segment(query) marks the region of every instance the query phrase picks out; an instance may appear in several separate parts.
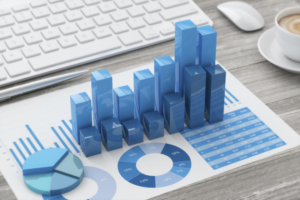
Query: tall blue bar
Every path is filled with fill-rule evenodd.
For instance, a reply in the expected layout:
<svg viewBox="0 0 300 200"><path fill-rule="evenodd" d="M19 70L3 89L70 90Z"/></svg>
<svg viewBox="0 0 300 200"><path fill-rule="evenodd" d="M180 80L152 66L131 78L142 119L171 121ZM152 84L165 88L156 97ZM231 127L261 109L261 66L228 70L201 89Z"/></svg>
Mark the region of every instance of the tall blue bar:
<svg viewBox="0 0 300 200"><path fill-rule="evenodd" d="M205 103L206 80L206 73L204 69L202 67L198 66L192 66L190 67L186 67L185 70L185 101L186 121L187 126L192 129L204 125Z"/></svg>
<svg viewBox="0 0 300 200"><path fill-rule="evenodd" d="M197 32L198 32L197 37L197 62L196 64L201 66L202 67L206 67L213 66L215 65L216 55L217 36L217 32L209 25L206 26L198 27Z"/></svg>
<svg viewBox="0 0 300 200"><path fill-rule="evenodd" d="M191 20L187 20L185 21L177 22L175 25L175 50L176 82L176 92L179 92L183 97L184 95L184 68L188 66L192 66L196 64L197 38L197 27Z"/></svg>
<svg viewBox="0 0 300 200"><path fill-rule="evenodd" d="M185 101L181 96L179 93L174 93L170 94L164 95L163 107L164 111L164 118L166 122L166 128L170 135L171 134L176 133L184 130L184 117Z"/></svg>
<svg viewBox="0 0 300 200"><path fill-rule="evenodd" d="M100 71L92 72L91 75L92 95L93 107L93 111L95 122L95 127L98 129L99 133L101 129L100 126L100 122L104 120L109 119L113 117L113 96L112 89L113 87L112 82L112 78L109 72L105 69Z"/></svg>
<svg viewBox="0 0 300 200"><path fill-rule="evenodd" d="M79 131L81 129L86 128L92 126L92 122L91 105L91 101L87 93L83 92L78 94L72 95L70 96L71 104L72 124L72 134L78 144L80 144Z"/></svg>
<svg viewBox="0 0 300 200"><path fill-rule="evenodd" d="M164 57L155 58L154 60L155 80L155 107L158 112L162 115L163 115L163 97L165 94L174 93L175 91L175 63L171 57L169 56L162 56Z"/></svg>
<svg viewBox="0 0 300 200"><path fill-rule="evenodd" d="M206 110L207 114L206 118L209 123L213 123L218 122L223 120L224 110L225 94L226 72L220 65L214 65L216 66L205 67L206 73L207 74L206 79L207 77L206 84Z"/></svg>
<svg viewBox="0 0 300 200"><path fill-rule="evenodd" d="M150 71L149 69L145 69L140 71L134 72L134 80L135 108L135 116L142 124L142 118L143 114L149 112L154 111L154 106L155 102L154 99L155 93L154 95L155 85L155 80L154 76Z"/></svg>
<svg viewBox="0 0 300 200"><path fill-rule="evenodd" d="M125 121L129 120L134 119L134 94L128 85L120 87L114 89L114 106L116 118L118 119L121 124Z"/></svg>

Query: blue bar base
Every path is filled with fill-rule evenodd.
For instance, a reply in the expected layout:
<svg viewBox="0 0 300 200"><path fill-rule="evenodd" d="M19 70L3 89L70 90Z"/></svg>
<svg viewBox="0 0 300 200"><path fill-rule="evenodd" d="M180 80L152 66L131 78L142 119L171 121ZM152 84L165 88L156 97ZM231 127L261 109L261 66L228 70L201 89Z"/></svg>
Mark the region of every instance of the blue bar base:
<svg viewBox="0 0 300 200"><path fill-rule="evenodd" d="M122 138L123 140L122 131L122 126L119 121L115 118L110 118L112 119L105 120L101 122L101 128L102 142L106 149L109 151L121 148L123 147L123 143Z"/></svg>
<svg viewBox="0 0 300 200"><path fill-rule="evenodd" d="M166 122L166 128L170 135L171 134L176 133L184 130L184 119L185 113L184 115L185 109L185 101L181 96L179 93L174 93L172 94L164 95L163 107L164 111L164 118Z"/></svg>
<svg viewBox="0 0 300 200"><path fill-rule="evenodd" d="M83 92L78 94L72 95L70 96L71 106L72 126L72 130L73 128L72 134L78 144L80 144L79 130L85 128L92 126L92 116L91 109L92 111L91 105L91 101L87 93Z"/></svg>
<svg viewBox="0 0 300 200"><path fill-rule="evenodd" d="M144 140L144 129L143 127L137 119L133 119L131 120L125 121L121 124L123 124L123 136L128 145L133 145L138 143L142 143Z"/></svg>
<svg viewBox="0 0 300 200"><path fill-rule="evenodd" d="M202 67L198 66L193 66L189 67L185 67L185 104L186 118L186 122L187 126L191 129L199 127L204 125L205 103L206 80L206 73L204 69Z"/></svg>
<svg viewBox="0 0 300 200"><path fill-rule="evenodd" d="M143 116L143 124L145 128L145 133L149 140L150 140L165 136L164 135L164 119L157 110L152 112L146 113Z"/></svg>
<svg viewBox="0 0 300 200"><path fill-rule="evenodd" d="M134 119L134 94L128 85L120 87L114 89L114 103L115 115L121 124L122 123L125 121L129 120Z"/></svg>
<svg viewBox="0 0 300 200"><path fill-rule="evenodd" d="M101 136L99 132L96 127L88 127L90 128L81 129L80 132L80 143L81 149L85 156L88 157L96 155L101 154Z"/></svg>
<svg viewBox="0 0 300 200"><path fill-rule="evenodd" d="M213 123L218 122L223 120L224 112L225 91L226 75L226 71L219 65L214 65L216 66L205 67L206 75L207 73L206 80L206 119L209 123Z"/></svg>

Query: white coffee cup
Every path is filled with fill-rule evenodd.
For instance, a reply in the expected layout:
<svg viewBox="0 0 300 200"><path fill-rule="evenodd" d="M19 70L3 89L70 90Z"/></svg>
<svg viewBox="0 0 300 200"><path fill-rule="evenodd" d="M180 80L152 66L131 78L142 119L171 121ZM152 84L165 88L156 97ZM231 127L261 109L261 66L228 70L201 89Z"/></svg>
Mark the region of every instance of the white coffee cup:
<svg viewBox="0 0 300 200"><path fill-rule="evenodd" d="M300 62L300 35L297 35L290 32L284 29L279 25L279 21L284 17L295 14L300 14L300 7L292 7L283 10L278 13L275 18L276 39L282 51L286 56L292 60L299 62Z"/></svg>

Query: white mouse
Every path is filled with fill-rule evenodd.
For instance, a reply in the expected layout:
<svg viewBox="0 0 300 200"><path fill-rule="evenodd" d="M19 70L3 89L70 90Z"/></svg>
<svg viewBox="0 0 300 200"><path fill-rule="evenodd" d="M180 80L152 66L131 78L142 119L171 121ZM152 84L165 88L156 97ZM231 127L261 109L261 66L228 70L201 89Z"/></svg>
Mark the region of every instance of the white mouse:
<svg viewBox="0 0 300 200"><path fill-rule="evenodd" d="M230 2L222 3L217 6L218 10L222 12L229 20L233 22L236 26L245 31L254 31L259 29L263 27L265 22L263 18L259 12L254 8L250 5L244 2L238 1L232 1Z"/></svg>

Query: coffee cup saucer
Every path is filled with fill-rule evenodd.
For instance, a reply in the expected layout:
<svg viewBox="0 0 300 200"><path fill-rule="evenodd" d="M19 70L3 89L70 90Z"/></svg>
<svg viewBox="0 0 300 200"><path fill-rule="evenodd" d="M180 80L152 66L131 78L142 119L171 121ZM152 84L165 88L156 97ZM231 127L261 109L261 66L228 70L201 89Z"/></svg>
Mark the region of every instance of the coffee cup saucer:
<svg viewBox="0 0 300 200"><path fill-rule="evenodd" d="M275 28L271 28L265 32L261 35L258 41L258 48L262 56L270 62L275 65L282 69L293 73L297 73L300 74L300 62L297 62L290 59L285 56L281 50L279 45L275 37Z"/></svg>

